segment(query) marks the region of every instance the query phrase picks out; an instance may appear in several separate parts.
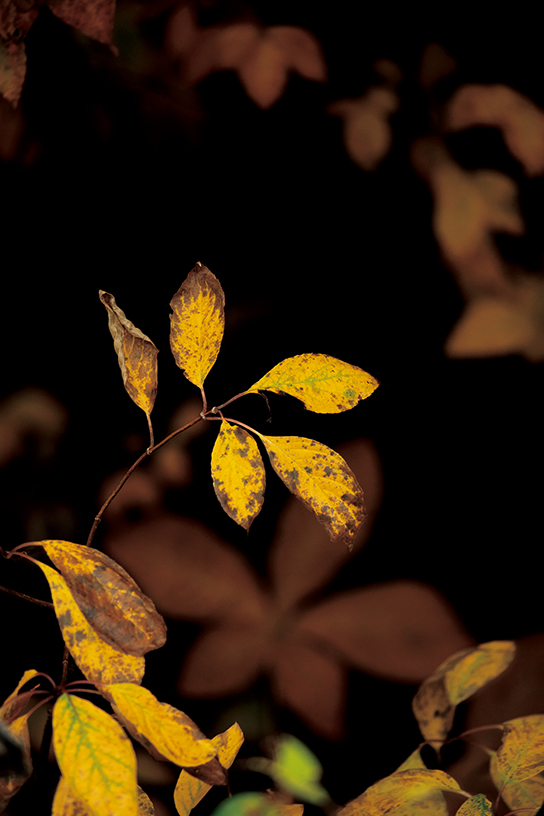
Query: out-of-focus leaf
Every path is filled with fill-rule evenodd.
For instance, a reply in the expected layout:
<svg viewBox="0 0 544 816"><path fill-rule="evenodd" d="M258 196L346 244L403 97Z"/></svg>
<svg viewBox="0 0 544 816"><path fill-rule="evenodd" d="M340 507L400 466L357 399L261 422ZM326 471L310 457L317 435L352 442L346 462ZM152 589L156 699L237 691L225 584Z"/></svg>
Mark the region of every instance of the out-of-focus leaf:
<svg viewBox="0 0 544 816"><path fill-rule="evenodd" d="M537 714L516 718L503 723L503 738L496 756L497 768L506 783L526 780L544 771L544 715Z"/></svg>
<svg viewBox="0 0 544 816"><path fill-rule="evenodd" d="M544 778L542 774L522 780L513 780L508 782L502 774L497 762L496 752L490 751L491 756L489 770L494 784L501 793L501 797L510 810L515 811L519 809L527 816L536 816L544 801Z"/></svg>
<svg viewBox="0 0 544 816"><path fill-rule="evenodd" d="M48 4L54 14L64 22L74 27L87 36L107 45L112 44L116 0L48 0Z"/></svg>
<svg viewBox="0 0 544 816"><path fill-rule="evenodd" d="M236 794L223 801L213 812L212 816L302 816L303 812L303 805L292 805L281 803L262 793L245 792Z"/></svg>
<svg viewBox="0 0 544 816"><path fill-rule="evenodd" d="M427 89L433 88L438 82L452 73L456 67L455 61L447 51L439 44L433 42L426 46L422 55L420 67L420 81L423 87Z"/></svg>
<svg viewBox="0 0 544 816"><path fill-rule="evenodd" d="M342 119L345 148L352 161L364 170L371 171L375 170L391 148L393 138L389 118L399 107L399 97L392 89L384 87L372 87L360 98L339 100L328 106L328 112Z"/></svg>
<svg viewBox="0 0 544 816"><path fill-rule="evenodd" d="M43 563L36 562L44 573L50 586L53 603L64 641L76 663L88 680L97 684L119 683L124 682L140 683L145 670L145 659L120 652L101 639L88 622L75 601L63 577L54 569Z"/></svg>
<svg viewBox="0 0 544 816"><path fill-rule="evenodd" d="M396 772L372 785L358 797L350 802L338 812L338 816L384 816L400 806L415 800L420 800L426 795L435 791L449 791L462 793L458 783L451 777L441 770L408 770Z"/></svg>
<svg viewBox="0 0 544 816"><path fill-rule="evenodd" d="M75 601L99 637L115 649L130 655L141 656L164 645L166 638L166 628L163 618L157 612L151 599L145 595L127 572L110 557L95 549L61 540L45 540L39 542L55 565L59 569L67 584Z"/></svg>
<svg viewBox="0 0 544 816"><path fill-rule="evenodd" d="M277 393L285 393L300 399L308 410L319 413L339 413L353 408L360 400L365 399L372 394L379 384L371 375L359 368L330 356L322 354L301 354L284 360L278 364L253 385L246 393L268 390Z"/></svg>
<svg viewBox="0 0 544 816"><path fill-rule="evenodd" d="M100 290L99 296L108 313L108 323L120 367L125 388L131 398L149 417L154 405L158 384L157 361L158 350L153 342L128 320L125 314L116 304L115 299L111 294Z"/></svg>
<svg viewBox="0 0 544 816"><path fill-rule="evenodd" d="M11 105L16 105L22 92L26 71L26 63L27 63L25 46L23 42L4 42L0 39L0 93Z"/></svg>
<svg viewBox="0 0 544 816"><path fill-rule="evenodd" d="M511 87L501 84L466 84L457 89L447 105L445 115L445 124L448 129L455 131L481 126L498 127L501 131L505 142L511 153L522 165L529 176L539 175L544 172L544 111L530 99Z"/></svg>
<svg viewBox="0 0 544 816"><path fill-rule="evenodd" d="M343 458L330 448L314 440L301 437L269 437L259 434L268 454L273 468L291 492L299 498L305 506L312 510L328 532L331 540L344 542L348 548L352 546L351 542L366 517L362 490L355 476Z"/></svg>
<svg viewBox="0 0 544 816"><path fill-rule="evenodd" d="M443 793L439 790L432 790L424 794L422 798L418 798L412 799L395 808L391 813L395 816L448 816L448 807ZM420 750L418 747L396 770L396 772L407 770L426 770L426 766L421 757Z"/></svg>
<svg viewBox="0 0 544 816"><path fill-rule="evenodd" d="M58 698L53 710L53 744L58 764L69 788L74 796L84 803L91 816L138 816L136 769L136 757L130 741L121 727L111 716L85 699L64 693Z"/></svg>
<svg viewBox="0 0 544 816"><path fill-rule="evenodd" d="M322 806L330 801L330 796L320 782L323 771L321 764L317 758L304 743L293 736L288 734L281 734L274 742L274 757L267 772L274 780L279 788L295 797L315 805Z"/></svg>
<svg viewBox="0 0 544 816"><path fill-rule="evenodd" d="M224 308L225 300L223 290L216 276L204 265L197 263L170 302L173 312L170 317L171 323L170 344L176 363L190 382L202 389L205 379L216 361L220 348L224 331Z"/></svg>
<svg viewBox="0 0 544 816"><path fill-rule="evenodd" d="M216 755L217 750L211 740L195 736L195 729L190 726L187 721L192 722L182 712L167 704L159 702L151 692L139 685L128 683L105 685L104 690L113 705L115 710L134 736L138 735L149 741L164 758L182 767L196 766L208 762Z"/></svg>
<svg viewBox="0 0 544 816"><path fill-rule="evenodd" d="M9 721L0 717L0 813L6 808L10 800L28 780L32 772L31 748L27 722L29 714L23 714Z"/></svg>
<svg viewBox="0 0 544 816"><path fill-rule="evenodd" d="M491 802L486 798L484 794L476 794L465 801L457 811L457 816L492 816L493 812Z"/></svg>
<svg viewBox="0 0 544 816"><path fill-rule="evenodd" d="M226 513L243 528L248 530L252 522L261 510L264 501L265 479L265 470L261 455L253 437L242 428L226 421L222 421L220 430L212 452L211 467L213 484L216 495Z"/></svg>

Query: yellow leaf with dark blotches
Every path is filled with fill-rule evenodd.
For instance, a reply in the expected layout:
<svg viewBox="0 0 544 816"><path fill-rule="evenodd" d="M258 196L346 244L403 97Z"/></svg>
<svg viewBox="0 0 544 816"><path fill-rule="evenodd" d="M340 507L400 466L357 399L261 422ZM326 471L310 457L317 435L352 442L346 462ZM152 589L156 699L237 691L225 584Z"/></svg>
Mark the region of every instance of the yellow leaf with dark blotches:
<svg viewBox="0 0 544 816"><path fill-rule="evenodd" d="M72 792L64 776L61 775L56 790L54 798L51 816L92 816L84 802L76 797ZM154 816L154 808L152 802L144 791L138 785L137 792L137 816Z"/></svg>
<svg viewBox="0 0 544 816"><path fill-rule="evenodd" d="M544 770L544 715L537 714L516 718L503 723L503 738L496 756L497 766L499 771L506 782L525 780L535 776Z"/></svg>
<svg viewBox="0 0 544 816"><path fill-rule="evenodd" d="M215 757L217 749L211 740L204 738L195 738L195 729L188 724L186 715L169 705L158 701L151 692L141 686L130 683L106 685L103 690L111 701L115 711L140 735L150 742L163 757L180 766L197 766L207 762Z"/></svg>
<svg viewBox="0 0 544 816"><path fill-rule="evenodd" d="M458 783L450 776L444 772L437 770L416 769L396 772L372 785L358 797L350 802L338 812L338 816L384 816L402 805L421 798L434 791L449 791L462 793Z"/></svg>
<svg viewBox="0 0 544 816"><path fill-rule="evenodd" d="M213 484L216 495L226 513L241 526L247 530L260 511L264 501L265 479L265 470L261 455L253 437L242 428L223 420L212 452L211 467Z"/></svg>
<svg viewBox="0 0 544 816"><path fill-rule="evenodd" d="M217 359L224 332L224 293L218 280L206 266L198 262L169 303L173 311L171 318L170 344L176 363L190 382L202 389L206 377Z"/></svg>
<svg viewBox="0 0 544 816"><path fill-rule="evenodd" d="M497 762L496 752L490 751L491 756L490 763L490 775L496 787L501 793L501 797L511 811L521 809L526 816L536 816L544 801L544 778L542 774L522 780L512 780L508 782L502 774Z"/></svg>
<svg viewBox="0 0 544 816"><path fill-rule="evenodd" d="M494 641L462 650L446 659L420 686L413 700L412 707L422 734L426 740L442 741L450 730L456 705L470 696L477 690L504 671L513 659L515 652L515 644L510 641Z"/></svg>
<svg viewBox="0 0 544 816"><path fill-rule="evenodd" d="M36 562L44 573L48 581L56 614L65 643L76 663L88 680L97 684L117 683L124 682L140 683L145 670L145 659L120 652L101 639L88 622L75 601L63 577L54 569L43 563Z"/></svg>
<svg viewBox="0 0 544 816"><path fill-rule="evenodd" d="M131 742L119 724L108 714L87 700L64 693L58 698L53 710L53 745L59 767L73 795L84 803L91 816L138 816L136 765L136 758Z"/></svg>
<svg viewBox="0 0 544 816"><path fill-rule="evenodd" d="M50 559L60 571L66 582L75 601L99 637L115 649L130 655L141 656L164 645L166 638L166 627L162 616L157 612L151 599L145 595L127 572L110 557L93 548L60 540L44 540L36 543L43 547Z"/></svg>
<svg viewBox="0 0 544 816"><path fill-rule="evenodd" d="M254 393L264 389L280 394L285 393L300 399L308 410L319 413L337 413L353 408L361 400L371 395L379 384L370 374L355 366L324 354L301 354L284 360L278 364L253 385L246 393Z"/></svg>
<svg viewBox="0 0 544 816"><path fill-rule="evenodd" d="M366 516L363 498L363 492L355 476L343 458L333 450L314 440L301 437L280 436L268 437L258 434L266 448L273 468L291 492L299 498L314 513L333 541L344 541L348 547Z"/></svg>
<svg viewBox="0 0 544 816"><path fill-rule="evenodd" d="M457 811L456 816L492 816L493 812L491 802L486 798L484 794L476 794L465 801Z"/></svg>
<svg viewBox="0 0 544 816"><path fill-rule="evenodd" d="M131 398L149 417L154 405L158 383L157 360L158 350L152 341L137 328L126 317L125 313L116 305L115 298L107 292L100 290L99 295L101 301L108 311L108 323L120 367L125 388Z"/></svg>
<svg viewBox="0 0 544 816"><path fill-rule="evenodd" d="M190 812L202 799L212 786L202 781L182 770L179 776L174 792L174 800L176 808L180 816L187 816ZM238 723L234 723L229 729L213 738L212 742L217 752L217 756L223 768L230 768L244 739L244 735Z"/></svg>
<svg viewBox="0 0 544 816"><path fill-rule="evenodd" d="M395 808L392 812L395 816L448 816L448 809L444 795L441 790L432 790L419 797L412 799ZM420 748L418 748L396 769L396 773L401 771L410 770L426 770L427 768L421 757Z"/></svg>

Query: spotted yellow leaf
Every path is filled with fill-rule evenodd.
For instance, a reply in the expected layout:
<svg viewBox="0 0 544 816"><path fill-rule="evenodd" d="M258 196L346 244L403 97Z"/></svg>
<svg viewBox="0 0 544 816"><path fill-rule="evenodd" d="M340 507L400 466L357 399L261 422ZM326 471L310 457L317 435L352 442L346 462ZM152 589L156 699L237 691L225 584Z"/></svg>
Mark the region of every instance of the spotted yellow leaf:
<svg viewBox="0 0 544 816"><path fill-rule="evenodd" d="M87 700L64 693L58 698L53 710L53 744L58 764L69 788L75 798L83 803L91 816L138 816L138 804L136 774L136 758L131 742L119 724L108 714Z"/></svg>
<svg viewBox="0 0 544 816"><path fill-rule="evenodd" d="M54 569L43 563L37 562L44 573L48 581L56 614L65 643L76 663L88 680L96 684L123 682L140 683L145 670L145 659L120 652L101 639L88 622L75 601L63 577Z"/></svg>
<svg viewBox="0 0 544 816"><path fill-rule="evenodd" d="M51 816L91 816L90 812L83 801L74 796L64 776L61 776L57 786L54 798ZM137 794L138 816L154 816L154 808L152 802L144 791L138 785Z"/></svg>
<svg viewBox="0 0 544 816"><path fill-rule="evenodd" d="M497 768L506 783L525 780L535 776L544 770L544 715L536 714L523 717L516 718L503 723L503 739L496 756Z"/></svg>
<svg viewBox="0 0 544 816"><path fill-rule="evenodd" d="M544 778L542 774L519 781L517 780L507 781L499 769L495 752L491 752L490 765L490 774L494 784L501 793L501 797L510 810L521 810L527 816L536 816L544 801Z"/></svg>
<svg viewBox="0 0 544 816"><path fill-rule="evenodd" d="M394 773L371 786L359 796L350 802L338 812L338 816L384 816L399 807L412 801L420 800L426 795L436 791L447 791L463 793L455 780L443 771L422 769L414 769Z"/></svg>
<svg viewBox="0 0 544 816"><path fill-rule="evenodd" d="M484 794L476 794L465 801L457 811L456 816L492 816L493 812L491 802L486 798Z"/></svg>
<svg viewBox="0 0 544 816"><path fill-rule="evenodd" d="M172 299L170 305L173 311L170 317L171 321L170 344L176 363L190 382L202 389L206 377L217 359L224 331L224 294L218 279L202 263L197 263Z"/></svg>
<svg viewBox="0 0 544 816"><path fill-rule="evenodd" d="M306 408L316 413L338 413L352 408L361 400L369 397L378 386L378 381L360 368L324 354L301 354L284 360L278 364L253 385L246 393L253 393L262 390L288 394L301 400Z"/></svg>
<svg viewBox="0 0 544 816"><path fill-rule="evenodd" d="M363 498L363 492L355 476L343 458L333 450L314 440L301 437L280 436L268 437L258 434L266 448L273 468L288 488L307 507L314 513L333 541L344 541L350 549L351 542L366 516Z"/></svg>
<svg viewBox="0 0 544 816"><path fill-rule="evenodd" d="M264 501L265 479L265 470L261 455L253 437L242 428L226 421L222 421L220 430L212 452L211 463L213 486L218 499L226 513L241 526L247 530L260 511Z"/></svg>

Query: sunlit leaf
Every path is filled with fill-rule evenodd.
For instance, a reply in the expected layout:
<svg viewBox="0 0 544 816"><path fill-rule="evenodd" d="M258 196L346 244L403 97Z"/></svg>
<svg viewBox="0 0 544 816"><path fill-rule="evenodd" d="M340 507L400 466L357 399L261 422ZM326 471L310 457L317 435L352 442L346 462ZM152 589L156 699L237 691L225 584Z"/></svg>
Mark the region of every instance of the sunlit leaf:
<svg viewBox="0 0 544 816"><path fill-rule="evenodd" d="M116 305L115 298L107 292L100 290L99 295L101 301L108 311L108 323L120 367L125 388L130 397L149 417L154 405L157 389L158 376L157 369L157 360L158 350L152 341L137 328L126 317L125 313Z"/></svg>
<svg viewBox="0 0 544 816"><path fill-rule="evenodd" d="M55 792L51 816L92 816L90 811L84 802L73 794L64 776L61 775ZM137 816L154 816L154 808L152 802L144 791L138 785L137 792Z"/></svg>
<svg viewBox="0 0 544 816"><path fill-rule="evenodd" d="M525 780L535 776L544 770L544 715L536 714L523 717L516 718L503 723L503 739L496 756L498 770L506 782Z"/></svg>
<svg viewBox="0 0 544 816"><path fill-rule="evenodd" d="M366 517L363 500L363 492L353 473L343 458L333 450L314 440L301 437L268 437L258 434L265 446L273 468L291 492L295 494L308 508L314 512L321 524L326 528L331 540L345 542L348 546Z"/></svg>
<svg viewBox="0 0 544 816"><path fill-rule="evenodd" d="M58 698L53 710L53 744L57 761L69 787L75 797L83 802L89 811L90 816L138 816L136 772L136 757L130 741L121 727L111 716L85 699L64 693Z"/></svg>
<svg viewBox="0 0 544 816"><path fill-rule="evenodd" d="M262 793L246 792L236 794L223 801L213 812L212 816L302 816L303 810L303 805L297 805L284 804L274 800L273 798Z"/></svg>
<svg viewBox="0 0 544 816"><path fill-rule="evenodd" d="M107 555L93 548L59 540L46 540L39 542L64 578L75 601L99 637L115 649L130 655L141 656L164 645L166 638L166 628L163 618L158 614L152 601L140 589L136 583L124 569Z"/></svg>
<svg viewBox="0 0 544 816"><path fill-rule="evenodd" d="M263 461L254 438L242 428L222 420L220 431L212 452L211 463L213 486L218 499L226 513L241 526L247 530L260 511L264 501L265 479L265 471Z"/></svg>
<svg viewBox="0 0 544 816"><path fill-rule="evenodd" d="M191 383L201 388L219 353L224 331L224 293L218 280L205 265L197 263L170 302L173 312L170 317L171 323L170 344L176 363Z"/></svg>
<svg viewBox="0 0 544 816"><path fill-rule="evenodd" d="M36 562L44 573L48 581L56 614L65 643L76 663L88 680L97 684L104 683L129 682L140 683L145 670L145 659L123 653L112 647L100 638L88 622L75 601L63 577L54 569L43 563Z"/></svg>
<svg viewBox="0 0 544 816"><path fill-rule="evenodd" d="M486 798L484 794L476 794L465 801L457 811L457 816L492 816L493 812L491 802Z"/></svg>
<svg viewBox="0 0 544 816"><path fill-rule="evenodd" d="M341 118L343 123L343 135L346 151L353 162L363 169L369 171L375 170L391 148L393 138L389 118L399 107L399 97L393 90L383 87L372 87L362 97L354 99L344 99L336 101L327 108L328 112Z"/></svg>
<svg viewBox="0 0 544 816"><path fill-rule="evenodd" d="M182 712L167 704L159 702L150 691L136 684L124 683L108 685L104 689L112 703L116 712L122 716L124 722L132 726L131 733L142 737L151 743L164 758L182 767L198 766L209 761L216 755L217 749L211 740L197 737L191 720Z"/></svg>
<svg viewBox="0 0 544 816"><path fill-rule="evenodd" d="M542 774L522 780L512 780L508 782L502 774L497 762L496 752L491 752L490 765L490 774L494 784L501 793L501 797L511 811L520 809L528 816L536 816L544 802L544 778Z"/></svg>
<svg viewBox="0 0 544 816"><path fill-rule="evenodd" d="M397 772L377 782L348 804L338 812L338 816L382 816L393 811L398 807L413 800L419 800L433 791L449 791L461 793L459 785L453 778L442 771L436 770L416 770Z"/></svg>
<svg viewBox="0 0 544 816"><path fill-rule="evenodd" d="M370 396L378 386L378 382L370 375L361 369L330 356L322 354L301 354L284 360L278 364L247 390L247 394L263 390L289 394L301 400L307 409L319 413L337 413L353 408L361 400Z"/></svg>

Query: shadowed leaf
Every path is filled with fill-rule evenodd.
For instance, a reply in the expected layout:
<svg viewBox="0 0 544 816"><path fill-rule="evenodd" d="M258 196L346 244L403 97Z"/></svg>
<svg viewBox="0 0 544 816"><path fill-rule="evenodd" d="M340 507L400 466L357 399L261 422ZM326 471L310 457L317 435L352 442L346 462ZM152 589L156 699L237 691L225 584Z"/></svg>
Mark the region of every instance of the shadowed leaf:
<svg viewBox="0 0 544 816"><path fill-rule="evenodd" d="M493 812L491 802L486 798L484 794L476 794L465 801L457 811L457 816L492 816Z"/></svg>
<svg viewBox="0 0 544 816"><path fill-rule="evenodd" d="M0 813L6 808L10 800L29 779L33 769L32 764L30 738L27 724L29 713L26 713L9 720L6 716L0 716L0 757L3 761L0 776Z"/></svg>
<svg viewBox="0 0 544 816"><path fill-rule="evenodd" d="M535 776L544 770L544 715L536 714L509 720L503 724L504 733L501 745L496 755L497 767L505 782L522 781Z"/></svg>
<svg viewBox="0 0 544 816"><path fill-rule="evenodd" d="M302 816L303 812L303 806L285 804L277 801L272 797L262 793L246 792L236 794L228 799L224 800L213 812L212 816Z"/></svg>
<svg viewBox="0 0 544 816"><path fill-rule="evenodd" d="M211 467L213 484L216 495L226 513L241 526L247 530L260 511L264 501L265 479L265 470L261 455L254 438L241 427L222 421L220 430L212 452Z"/></svg>
<svg viewBox="0 0 544 816"><path fill-rule="evenodd" d="M115 9L115 0L48 0L48 4L54 14L64 22L74 27L87 36L107 45L112 44Z"/></svg>

